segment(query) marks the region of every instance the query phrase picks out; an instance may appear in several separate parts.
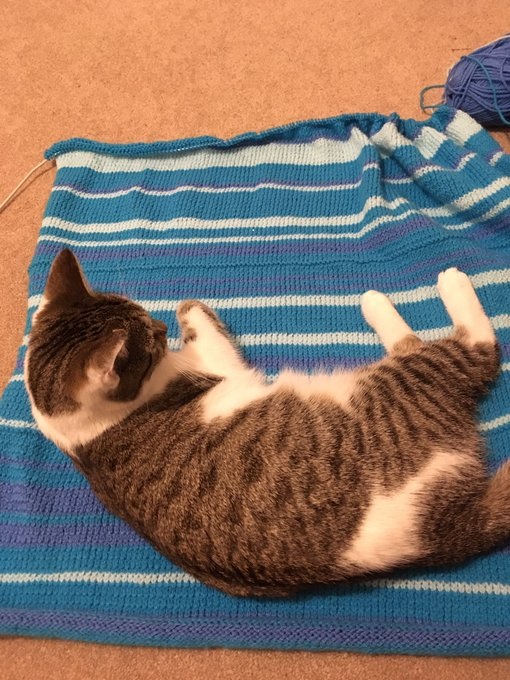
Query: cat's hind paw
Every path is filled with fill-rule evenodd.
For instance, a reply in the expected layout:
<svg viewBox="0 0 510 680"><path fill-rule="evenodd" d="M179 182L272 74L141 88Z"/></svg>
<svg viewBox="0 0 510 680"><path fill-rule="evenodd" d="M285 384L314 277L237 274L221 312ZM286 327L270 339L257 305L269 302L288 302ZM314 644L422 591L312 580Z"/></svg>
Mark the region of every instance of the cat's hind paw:
<svg viewBox="0 0 510 680"><path fill-rule="evenodd" d="M468 275L454 267L453 267L441 272L438 276L437 286L441 296L446 295L453 294L457 291L471 291L473 287Z"/></svg>
<svg viewBox="0 0 510 680"><path fill-rule="evenodd" d="M361 295L361 307L364 318L372 327L375 327L380 320L388 311L389 309L394 307L388 297L383 293L374 290L370 290Z"/></svg>

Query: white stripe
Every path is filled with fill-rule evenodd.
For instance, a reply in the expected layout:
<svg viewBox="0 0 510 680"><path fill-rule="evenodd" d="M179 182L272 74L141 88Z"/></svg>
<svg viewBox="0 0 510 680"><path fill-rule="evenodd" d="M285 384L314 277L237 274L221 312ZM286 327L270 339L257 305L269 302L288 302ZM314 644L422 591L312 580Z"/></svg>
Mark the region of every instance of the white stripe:
<svg viewBox="0 0 510 680"><path fill-rule="evenodd" d="M362 223L369 212L375 208L383 208L390 211L394 211L404 205L410 206L408 201L401 197L388 201L380 196L375 196L368 199L359 212L334 216L324 216L308 217L288 215L282 216L270 216L246 218L216 219L210 220L192 217L182 217L159 221L135 219L118 222L81 224L66 221L56 217L47 217L43 219L42 228L50 227L76 233L115 233L127 230L140 229L149 229L161 231L172 229L176 230L181 229L242 229L284 227L324 227L351 226ZM401 218L418 211L408 207L405 213L395 216L383 215L374 221L374 225L382 217L386 222L390 218ZM369 230L370 222L361 231L353 233L352 236L358 238ZM339 237L345 237L350 235L344 233L333 235Z"/></svg>
<svg viewBox="0 0 510 680"><path fill-rule="evenodd" d="M38 239L42 242L51 242L87 248L140 245L165 245L183 244L191 245L214 244L244 243L315 240L338 240L338 234L320 233L304 233L300 234L265 235L247 236L191 238L152 239L146 238L132 238L101 241L74 239L43 234ZM393 217L386 221L393 221Z"/></svg>
<svg viewBox="0 0 510 680"><path fill-rule="evenodd" d="M277 216L268 218L263 218L224 220L201 220L197 218L177 218L166 221L132 220L115 223L93 223L85 225L68 222L52 217L48 217L43 220L43 228L53 228L68 232L80 234L114 234L129 230L143 229L149 231L164 232L168 230L187 230L191 229L208 230L220 230L264 228L299 227L313 229L317 227L340 227L350 226L363 221L363 217L347 224L344 216L325 218L318 218L286 217ZM384 215L367 222L360 231L356 231L327 234L328 238L341 239L359 239L382 224L395 223L419 212L414 209L410 209L395 215ZM190 243L194 241L209 242L223 242L229 239L248 240L255 238L261 238L265 240L272 237L264 236L258 237L227 237L223 236L196 238L189 237L177 239L173 237L164 239L164 243ZM300 238L320 238L321 234L312 233L306 234L284 234L276 238L287 239L294 236ZM96 241L100 246L107 247L113 241ZM83 245L82 240L75 240L77 245ZM43 231L41 239L47 238ZM147 239L137 239L144 243ZM126 243L123 239L119 243Z"/></svg>
<svg viewBox="0 0 510 680"><path fill-rule="evenodd" d="M470 209L479 202L490 197L502 189L510 186L510 177L503 176L490 183L487 187L474 189L461 197L447 204L456 208L457 210L462 211Z"/></svg>
<svg viewBox="0 0 510 680"><path fill-rule="evenodd" d="M482 130L481 126L476 121L463 111L457 110L453 119L446 127L445 131L448 137L458 144L462 146L473 136Z"/></svg>
<svg viewBox="0 0 510 680"><path fill-rule="evenodd" d="M137 193L148 196L162 197L187 192L191 192L211 194L252 193L266 189L302 192L319 192L342 191L360 187L363 181L363 176L359 180L351 183L323 185L299 185L270 182L260 182L253 186L245 187L228 186L224 187L184 185L165 190L148 189L139 185L135 185L128 188L109 192L94 193L83 191L64 185L55 185L51 191L68 193L81 198L94 200L95 199L115 198ZM379 168L378 163L368 163L363 168L363 175L369 169Z"/></svg>
<svg viewBox="0 0 510 680"><path fill-rule="evenodd" d="M348 295L296 295L245 297L226 299L204 298L203 302L215 309L228 309L294 306L326 307L331 306L359 306L361 293ZM410 290L389 292L388 295L395 304L405 304L416 303L437 298L438 296L436 286L423 286ZM510 283L510 269L499 269L471 275L470 279L474 287L478 289L488 286ZM181 300L157 300L147 299L135 301L151 312L162 311L174 311ZM42 295L35 295L28 298L28 309L39 307ZM24 336L24 341L28 336Z"/></svg>
<svg viewBox="0 0 510 680"><path fill-rule="evenodd" d="M11 377L10 382L23 382L24 380L24 376L21 372L21 374L16 374Z"/></svg>
<svg viewBox="0 0 510 680"><path fill-rule="evenodd" d="M234 186L217 187L211 186L182 185L169 189L163 190L149 189L136 184L125 189L94 193L89 191L83 191L67 185L55 185L51 191L69 193L81 198L94 200L95 199L116 198L135 193L150 196L169 196L184 192L191 192L211 194L240 193L251 193L264 189L304 192L319 192L348 190L361 186L366 170L379 169L379 163L370 162L363 165L362 176L359 180L342 184L318 185L300 185L272 182L260 182L253 186L238 187ZM423 166L406 177L395 179L382 177L382 181L391 184L408 184L413 182L415 178L420 178L432 172L440 172L451 173L460 172L470 160L476 157L476 153L470 152L463 157L455 168L450 168L431 163Z"/></svg>
<svg viewBox="0 0 510 680"><path fill-rule="evenodd" d="M416 147L426 159L433 158L444 142L448 140L447 136L443 133L435 129L428 126L424 126L417 137L413 142Z"/></svg>
<svg viewBox="0 0 510 680"><path fill-rule="evenodd" d="M282 345L293 345L314 346L346 344L351 345L377 345L382 344L375 333L355 332L346 332L341 331L328 333L278 333L244 334L236 337L239 343L243 346ZM414 331L423 341L430 341L445 337L451 333L452 327L448 326ZM491 317L494 327L498 329L510 328L510 314L504 314ZM171 342L179 342L177 338Z"/></svg>
<svg viewBox="0 0 510 680"><path fill-rule="evenodd" d="M29 429L37 429L36 423L26 421L5 419L0 416L0 426L12 428Z"/></svg>
<svg viewBox="0 0 510 680"><path fill-rule="evenodd" d="M10 573L0 574L0 583L5 584L50 583L79 583L124 584L149 585L162 584L175 584L198 583L192 576L183 572L171 573L131 573L80 571L70 571L66 572L40 573L31 572L27 573Z"/></svg>
<svg viewBox="0 0 510 680"><path fill-rule="evenodd" d="M473 190L465 194L458 199L452 202L436 208L420 208L419 212L431 217L446 217L450 215L470 209L477 203L482 201L495 193L505 186L510 186L510 178L505 177L494 181L487 187ZM481 215L463 223L451 225L445 225L446 228L454 230L464 229L473 225L491 218L504 211L510 204L510 198L501 201Z"/></svg>
<svg viewBox="0 0 510 680"><path fill-rule="evenodd" d="M447 175L462 171L469 161L476 157L476 153L470 152L463 156L455 168L451 168L435 164L428 164L421 167L411 173L406 177L393 179L385 177L381 178L384 183L397 185L406 184L410 184L426 175L433 172L441 172Z"/></svg>
<svg viewBox="0 0 510 680"><path fill-rule="evenodd" d="M480 429L483 431L489 431L500 427L509 423L510 423L510 413L502 416L495 418L489 421L485 421L480 424Z"/></svg>
<svg viewBox="0 0 510 680"><path fill-rule="evenodd" d="M490 165L495 166L498 162L504 155L504 153L503 151L499 151L495 153L489 161Z"/></svg>
<svg viewBox="0 0 510 680"><path fill-rule="evenodd" d="M398 198L389 202L380 196L368 199L362 211L353 214L323 217L279 216L270 216L253 218L206 220L190 217L183 217L162 221L153 221L137 219L108 223L81 224L66 221L56 217L45 217L42 224L43 228L54 228L79 234L104 233L118 233L128 230L143 229L155 231L201 229L240 229L294 227L314 228L323 226L338 227L347 227L359 224L364 221L369 211L378 206L392 212L404 205L411 205L405 198ZM419 209L411 207L394 215L383 215L367 223L359 231L328 234L288 234L275 236L229 237L172 239L171 243L196 243L257 241L263 239L277 240L315 238L342 239L359 239L382 224L398 221L413 215L425 215L431 218L449 218L471 207L501 189L505 183L510 185L510 178L501 178L485 189L477 189L467 193L456 201L441 207ZM157 244L170 242L167 240L155 240L137 238L114 241L75 241L47 235L43 233L39 240L52 241L84 246L101 246L151 243ZM441 225L446 229L457 231L470 228L475 224L491 219L505 210L510 204L510 196L491 208L481 215L459 223Z"/></svg>
<svg viewBox="0 0 510 680"><path fill-rule="evenodd" d="M464 582L457 582L437 581L425 579L421 580L401 579L378 579L364 584L364 587L403 590L412 590L457 593L475 595L502 595L506 596L510 595L510 585L501 583L483 582L476 583Z"/></svg>
<svg viewBox="0 0 510 680"><path fill-rule="evenodd" d="M397 127L393 121L387 121L378 132L372 135L370 139L380 151L390 156L397 148L403 148L407 146L412 146L413 142L400 133Z"/></svg>
<svg viewBox="0 0 510 680"><path fill-rule="evenodd" d="M380 344L378 337L374 333L352 332L335 332L331 333L276 333L244 334L236 337L241 346L286 345L316 346L345 344L360 345L376 345Z"/></svg>
<svg viewBox="0 0 510 680"><path fill-rule="evenodd" d="M62 154L57 157L57 168L88 167L99 173L128 172L137 172L145 170L166 171L229 167L254 167L262 164L285 165L306 165L319 166L348 163L358 159L364 148L371 145L369 139L358 128L353 128L348 140L319 139L313 142L290 144L271 143L259 146L232 147L227 149L207 148L194 150L183 148L186 154L177 155L177 148L162 157L130 158L118 157L85 151L76 151Z"/></svg>
<svg viewBox="0 0 510 680"><path fill-rule="evenodd" d="M510 314L501 314L499 315L491 316L491 321L495 329L502 329L510 327Z"/></svg>
<svg viewBox="0 0 510 680"><path fill-rule="evenodd" d="M492 218L503 212L506 208L510 206L510 198L508 198L499 202L492 208L482 215L478 217L471 220L472 224L476 224ZM453 228L458 228L454 226Z"/></svg>

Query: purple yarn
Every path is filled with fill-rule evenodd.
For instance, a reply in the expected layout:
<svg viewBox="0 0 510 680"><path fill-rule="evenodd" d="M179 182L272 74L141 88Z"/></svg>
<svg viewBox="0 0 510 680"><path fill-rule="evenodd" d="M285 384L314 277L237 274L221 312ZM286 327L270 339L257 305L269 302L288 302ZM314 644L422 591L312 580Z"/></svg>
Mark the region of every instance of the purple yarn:
<svg viewBox="0 0 510 680"><path fill-rule="evenodd" d="M462 57L458 63L452 67L448 75L444 91L445 102L458 109L465 111L481 124L487 127L496 127L504 125L510 125L510 34L481 47L470 54Z"/></svg>

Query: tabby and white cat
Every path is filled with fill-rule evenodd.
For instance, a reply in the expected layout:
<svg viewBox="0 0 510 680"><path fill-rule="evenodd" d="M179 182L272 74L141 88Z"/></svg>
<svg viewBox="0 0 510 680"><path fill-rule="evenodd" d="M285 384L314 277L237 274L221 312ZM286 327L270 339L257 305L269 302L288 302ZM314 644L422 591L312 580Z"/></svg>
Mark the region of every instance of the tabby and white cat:
<svg viewBox="0 0 510 680"><path fill-rule="evenodd" d="M35 418L42 432L72 458L106 508L131 524L163 554L202 581L231 594L281 596L311 584L327 584L407 565L450 565L490 549L510 537L510 463L506 463L490 478L486 472L483 443L476 426L476 401L498 374L499 354L494 332L467 276L453 268L439 275L438 290L456 328L450 338L423 343L402 319L385 295L371 290L362 297L362 311L389 353L383 360L356 370L309 376L285 370L273 384L246 365L216 313L198 301L185 301L176 310L184 345L177 353L167 350L166 327L126 297L92 291L71 251L65 250L54 261L41 305L35 317L26 359L26 381Z"/></svg>

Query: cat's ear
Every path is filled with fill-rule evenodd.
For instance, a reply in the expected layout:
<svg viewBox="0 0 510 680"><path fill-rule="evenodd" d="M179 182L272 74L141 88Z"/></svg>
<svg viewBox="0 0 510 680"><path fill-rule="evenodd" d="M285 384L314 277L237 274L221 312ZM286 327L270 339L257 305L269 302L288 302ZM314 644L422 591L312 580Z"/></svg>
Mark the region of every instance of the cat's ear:
<svg viewBox="0 0 510 680"><path fill-rule="evenodd" d="M90 299L92 295L92 291L82 271L78 260L70 250L64 248L55 259L52 265L47 281L44 296L48 302L57 301L65 305L73 305L85 302Z"/></svg>
<svg viewBox="0 0 510 680"><path fill-rule="evenodd" d="M99 348L96 350L91 358L88 374L90 379L98 386L107 390L111 390L116 388L119 382L119 377L115 370L115 362L119 356L126 356L127 352L126 347L127 332L123 329L116 328L108 331Z"/></svg>

